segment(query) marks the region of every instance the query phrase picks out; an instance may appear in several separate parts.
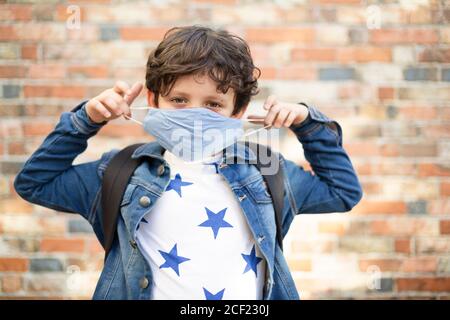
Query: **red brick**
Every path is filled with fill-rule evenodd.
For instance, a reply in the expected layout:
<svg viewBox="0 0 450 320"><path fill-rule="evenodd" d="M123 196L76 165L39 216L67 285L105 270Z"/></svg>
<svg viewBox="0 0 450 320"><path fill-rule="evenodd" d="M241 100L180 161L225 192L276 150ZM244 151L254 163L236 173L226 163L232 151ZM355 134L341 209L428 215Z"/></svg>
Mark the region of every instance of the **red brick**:
<svg viewBox="0 0 450 320"><path fill-rule="evenodd" d="M410 163L404 163L400 167L397 162L396 164L395 162L391 163L385 161L382 163L372 164L372 175L411 175L416 174L416 168L414 164Z"/></svg>
<svg viewBox="0 0 450 320"><path fill-rule="evenodd" d="M377 195L383 192L383 185L382 183L374 182L361 182L363 190L365 195Z"/></svg>
<svg viewBox="0 0 450 320"><path fill-rule="evenodd" d="M432 272L436 272L437 266L437 258L435 257L413 257L415 258L410 258L402 260L401 268L399 270L400 272L415 273L427 272L431 273Z"/></svg>
<svg viewBox="0 0 450 320"><path fill-rule="evenodd" d="M370 36L371 42L378 44L395 44L406 43L429 44L438 43L439 39L439 35L436 30L428 29L412 29L404 28L402 29L388 29L370 30Z"/></svg>
<svg viewBox="0 0 450 320"><path fill-rule="evenodd" d="M398 110L398 114L401 119L410 120L431 120L435 119L437 115L437 111L436 108L428 106L406 106L396 109Z"/></svg>
<svg viewBox="0 0 450 320"><path fill-rule="evenodd" d="M428 125L422 129L422 133L424 137L434 138L438 139L441 138L450 137L450 126L447 124L430 124Z"/></svg>
<svg viewBox="0 0 450 320"><path fill-rule="evenodd" d="M305 62L311 61L330 62L336 60L336 50L332 48L297 48L292 50L291 56L292 61L307 61Z"/></svg>
<svg viewBox="0 0 450 320"><path fill-rule="evenodd" d="M433 278L427 277L429 278L420 277L422 278L401 278L396 280L397 290L401 292L402 291L424 291L439 292L443 292L450 291L450 277L437 277Z"/></svg>
<svg viewBox="0 0 450 320"><path fill-rule="evenodd" d="M379 88L378 89L378 96L380 100L391 99L395 98L394 97L394 88L390 87L381 87Z"/></svg>
<svg viewBox="0 0 450 320"><path fill-rule="evenodd" d="M9 25L0 25L0 41L8 41L17 40L18 38L13 26Z"/></svg>
<svg viewBox="0 0 450 320"><path fill-rule="evenodd" d="M9 198L5 198L0 201L0 212L7 213L25 214L29 214L33 212L33 206L30 202L22 201L24 200L17 195L16 195Z"/></svg>
<svg viewBox="0 0 450 320"><path fill-rule="evenodd" d="M23 44L21 50L21 55L23 59L28 59L33 60L37 59L38 52L37 45L33 44Z"/></svg>
<svg viewBox="0 0 450 320"><path fill-rule="evenodd" d="M440 234L445 235L449 235L450 233L450 220L443 220L441 221L440 222Z"/></svg>
<svg viewBox="0 0 450 320"><path fill-rule="evenodd" d="M317 78L317 72L313 67L299 66L291 65L288 67L282 67L278 69L277 78L277 79L284 80L313 80Z"/></svg>
<svg viewBox="0 0 450 320"><path fill-rule="evenodd" d="M21 290L23 286L22 285L22 276L18 275L10 274L6 274L2 276L1 281L1 288L3 293L15 293Z"/></svg>
<svg viewBox="0 0 450 320"><path fill-rule="evenodd" d="M450 196L450 182L441 182L440 190L441 196Z"/></svg>
<svg viewBox="0 0 450 320"><path fill-rule="evenodd" d="M69 77L77 77L81 76L87 78L107 78L108 74L108 68L105 66L97 65L99 66L84 66L80 65L78 66L70 66L68 69L68 73Z"/></svg>
<svg viewBox="0 0 450 320"><path fill-rule="evenodd" d="M315 37L314 29L310 28L295 28L270 27L266 28L248 28L246 31L246 40L251 42L255 42L276 43L290 41L296 43L312 43Z"/></svg>
<svg viewBox="0 0 450 320"><path fill-rule="evenodd" d="M24 93L25 97L30 98L36 97L59 98L83 98L86 93L86 88L81 86L69 85L65 86L53 85L55 86L45 85L24 85Z"/></svg>
<svg viewBox="0 0 450 320"><path fill-rule="evenodd" d="M338 62L346 63L351 62L388 62L392 61L392 53L390 48L370 47L360 47L354 48L342 48L338 49L337 54L337 58Z"/></svg>
<svg viewBox="0 0 450 320"><path fill-rule="evenodd" d="M383 144L380 148L380 154L385 157L395 157L399 156L399 151L400 147L398 144L390 143L385 143L387 144Z"/></svg>
<svg viewBox="0 0 450 320"><path fill-rule="evenodd" d="M351 212L362 214L392 214L399 215L406 214L407 210L407 207L404 201L372 201L362 200Z"/></svg>
<svg viewBox="0 0 450 320"><path fill-rule="evenodd" d="M276 79L276 77L277 71L275 67L269 66L262 66L258 68L261 70L261 74L260 79Z"/></svg>
<svg viewBox="0 0 450 320"><path fill-rule="evenodd" d="M430 62L449 63L450 61L450 49L427 48L419 54L418 59L419 62Z"/></svg>
<svg viewBox="0 0 450 320"><path fill-rule="evenodd" d="M377 266L382 272L397 271L399 270L402 263L401 260L397 259L363 259L359 261L359 267L360 271L365 272L372 266Z"/></svg>
<svg viewBox="0 0 450 320"><path fill-rule="evenodd" d="M120 29L121 38L124 40L147 40L152 41L156 40L161 41L166 33L170 28L147 27L141 26L131 27L133 26L125 26Z"/></svg>
<svg viewBox="0 0 450 320"><path fill-rule="evenodd" d="M431 215L450 215L450 198L447 198L443 199L437 199L429 201L429 205L428 210Z"/></svg>
<svg viewBox="0 0 450 320"><path fill-rule="evenodd" d="M368 143L364 142L347 142L349 143L345 143L345 149L350 156L365 156L363 157L372 156L376 156L380 154L379 149L377 148L373 145L369 145Z"/></svg>
<svg viewBox="0 0 450 320"><path fill-rule="evenodd" d="M0 257L0 272L24 272L28 270L29 261L25 258L18 258Z"/></svg>
<svg viewBox="0 0 450 320"><path fill-rule="evenodd" d="M411 252L411 242L409 238L397 238L399 239L395 239L395 244L394 242L395 250L396 252L401 253L410 254Z"/></svg>
<svg viewBox="0 0 450 320"><path fill-rule="evenodd" d="M67 11L68 5L60 4L62 5L57 5L56 10L56 20L61 21L67 21L68 18L73 15L73 11ZM85 8L81 6L78 6L80 14L79 18L82 23L85 19L84 20L85 14ZM105 3L107 3L111 0L105 0Z"/></svg>
<svg viewBox="0 0 450 320"><path fill-rule="evenodd" d="M65 77L65 68L63 64L32 64L29 69L29 74L30 78L35 78L37 79L46 78L61 79Z"/></svg>
<svg viewBox="0 0 450 320"><path fill-rule="evenodd" d="M9 142L8 145L8 154L11 155L23 155L27 154L26 149L25 151L25 146L23 141L15 141L13 142Z"/></svg>
<svg viewBox="0 0 450 320"><path fill-rule="evenodd" d="M1 7L0 16L0 20L5 21L12 21L10 20L19 21L27 21L31 20L32 16L32 6L28 5L15 4L13 5L2 5Z"/></svg>
<svg viewBox="0 0 450 320"><path fill-rule="evenodd" d="M46 122L40 122L34 121L32 122L24 123L23 126L23 131L25 136L38 136L47 135L52 131L54 130L55 124L50 123Z"/></svg>
<svg viewBox="0 0 450 320"><path fill-rule="evenodd" d="M410 144L404 144L400 146L398 155L400 156L411 157L432 157L437 156L437 148L435 144L429 143L412 143Z"/></svg>
<svg viewBox="0 0 450 320"><path fill-rule="evenodd" d="M104 253L104 249L101 245L99 241L96 239L90 239L88 242L88 249L89 253L94 254Z"/></svg>
<svg viewBox="0 0 450 320"><path fill-rule="evenodd" d="M428 219L424 218L395 218L391 219L379 220L370 221L372 233L379 235L394 236L405 236L424 235L428 235L437 233L437 225L435 220Z"/></svg>
<svg viewBox="0 0 450 320"><path fill-rule="evenodd" d="M2 65L4 66L0 66L0 78L21 78L25 77L27 71L26 67L20 66L14 65L16 66Z"/></svg>
<svg viewBox="0 0 450 320"><path fill-rule="evenodd" d="M63 252L80 253L84 251L85 247L85 239L79 239L57 238L44 238L41 242L41 251L46 252Z"/></svg>

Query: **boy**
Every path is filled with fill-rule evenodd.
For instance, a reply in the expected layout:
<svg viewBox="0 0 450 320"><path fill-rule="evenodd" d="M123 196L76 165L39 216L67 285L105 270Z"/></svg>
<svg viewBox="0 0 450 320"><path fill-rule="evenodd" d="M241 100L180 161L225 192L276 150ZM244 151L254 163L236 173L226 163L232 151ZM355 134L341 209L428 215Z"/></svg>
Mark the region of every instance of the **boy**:
<svg viewBox="0 0 450 320"><path fill-rule="evenodd" d="M224 158L218 157L216 163L186 163L165 149L156 141L140 146L131 157L147 159L133 173L122 199L116 237L95 290L93 299L299 299L298 293L276 237L273 205L260 173L254 165L243 163L227 163ZM185 110L189 108L206 108L226 117L241 119L252 96L257 93L257 77L248 46L244 40L225 31L196 26L171 29L148 58L146 80L148 105L163 110ZM101 194L102 178L108 163L118 150L107 152L97 161L72 166L73 159L86 149L88 139L96 134L101 127L120 116L131 117L130 106L143 87L138 83L130 88L125 82L117 82L114 87L83 103L70 112L63 113L59 123L25 164L13 183L17 192L27 201L62 211L79 213L90 222L99 240L103 245ZM315 176L280 155L280 169L284 171L285 194L282 221L282 237L286 234L295 215L302 213L347 212L362 198L362 190L350 160L342 146L341 126L310 105L279 102L274 95L265 100L264 109L268 111L263 123L277 128L286 127L293 131L303 146L306 159L311 163ZM235 156L249 161L250 153L241 150Z"/></svg>

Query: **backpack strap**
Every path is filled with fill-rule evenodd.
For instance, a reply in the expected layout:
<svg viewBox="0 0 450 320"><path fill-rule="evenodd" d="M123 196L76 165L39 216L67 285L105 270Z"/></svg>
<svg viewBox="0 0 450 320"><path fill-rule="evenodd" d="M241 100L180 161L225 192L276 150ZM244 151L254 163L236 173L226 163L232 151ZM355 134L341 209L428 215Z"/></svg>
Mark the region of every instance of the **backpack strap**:
<svg viewBox="0 0 450 320"><path fill-rule="evenodd" d="M142 159L134 159L130 157L136 149L144 143L138 143L126 147L118 152L109 163L104 173L102 184L102 192L101 196L103 231L104 237L103 246L105 250L105 260L111 249L116 233L118 216L119 212L120 204L129 181L134 171L142 161Z"/></svg>
<svg viewBox="0 0 450 320"><path fill-rule="evenodd" d="M272 198L275 213L276 231L276 236L278 244L283 251L282 221L282 215L283 211L285 190L284 185L284 173L281 167L273 174L262 174L263 178L267 185L268 190ZM245 144L249 149L253 151L256 156L257 161L256 165L259 171L263 168L280 161L278 154L272 151L269 147L264 145L246 141ZM263 155L270 157L270 161L266 164L261 163L261 157L258 155Z"/></svg>

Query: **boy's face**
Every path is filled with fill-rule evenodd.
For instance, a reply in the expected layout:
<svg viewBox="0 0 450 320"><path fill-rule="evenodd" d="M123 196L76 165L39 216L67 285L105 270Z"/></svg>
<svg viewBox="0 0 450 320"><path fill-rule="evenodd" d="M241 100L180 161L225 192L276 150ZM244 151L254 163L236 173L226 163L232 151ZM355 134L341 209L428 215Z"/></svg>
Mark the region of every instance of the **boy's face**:
<svg viewBox="0 0 450 320"><path fill-rule="evenodd" d="M226 94L216 91L217 83L212 80L208 75L200 75L187 75L179 77L175 82L171 90L166 97L159 95L158 100L158 106L156 106L154 98L154 93L150 91L147 92L147 99L149 106L156 107L163 109L175 109L199 107L205 107L226 117L241 118L246 108L244 108L237 114L233 115L235 93L233 89L230 87Z"/></svg>

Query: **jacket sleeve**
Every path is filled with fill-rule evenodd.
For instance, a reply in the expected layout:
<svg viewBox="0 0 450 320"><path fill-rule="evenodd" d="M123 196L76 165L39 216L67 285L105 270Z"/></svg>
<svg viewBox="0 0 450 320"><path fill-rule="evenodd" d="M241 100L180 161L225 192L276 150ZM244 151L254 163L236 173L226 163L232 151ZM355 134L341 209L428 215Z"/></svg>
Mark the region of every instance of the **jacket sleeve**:
<svg viewBox="0 0 450 320"><path fill-rule="evenodd" d="M54 130L47 136L39 147L24 164L14 180L14 187L17 193L26 201L59 211L82 214L91 224L95 224L95 210L93 206L100 195L101 180L98 172L99 167L106 159L110 157L111 153L104 153L99 160L76 165L72 164L74 159L86 149L88 139L97 133L100 128L107 122L96 124L89 119L85 110L85 101L71 111L62 113L59 121Z"/></svg>
<svg viewBox="0 0 450 320"><path fill-rule="evenodd" d="M363 194L361 186L350 159L343 147L342 129L338 122L330 119L313 106L302 104L309 108L309 115L301 124L290 127L303 147L305 158L310 164L314 172L306 171L300 166L291 161L281 157L281 164L285 173L286 203L291 210L291 219L295 214L306 213L325 213L350 211L360 200Z"/></svg>

